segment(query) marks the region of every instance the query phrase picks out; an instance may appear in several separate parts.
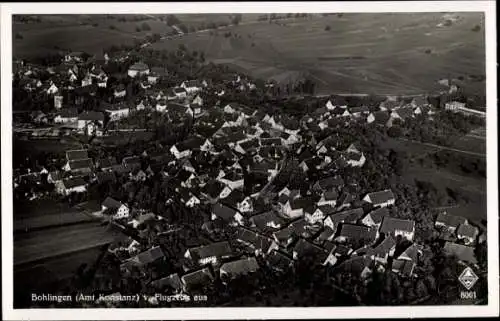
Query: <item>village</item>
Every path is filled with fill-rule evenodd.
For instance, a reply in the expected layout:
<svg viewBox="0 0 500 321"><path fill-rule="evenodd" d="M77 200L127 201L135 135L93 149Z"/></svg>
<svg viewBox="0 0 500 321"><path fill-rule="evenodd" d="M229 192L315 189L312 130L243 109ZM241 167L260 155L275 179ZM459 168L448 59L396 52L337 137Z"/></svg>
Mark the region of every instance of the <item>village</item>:
<svg viewBox="0 0 500 321"><path fill-rule="evenodd" d="M213 83L212 79L187 79L166 89L160 80L170 76L165 68L149 66L141 61L133 61L124 76L141 89L137 92L117 82L110 89L104 66L112 59L106 55L102 63L89 63L78 53L68 53L58 67L46 67L50 77L43 81L37 77L39 67L19 63L15 69L21 87L33 95L43 96L53 107L51 112L35 111L22 121L14 119L14 134L26 140L45 138L67 138L84 137L81 147L66 150L64 159L39 164L34 168L14 168L14 193L28 202L55 194L64 203L76 194L88 195L77 201L86 214L98 218L122 232L126 239L109 245L108 252L120 261L120 272L124 279L133 276L157 292L184 295L204 294L203 290L218 279L224 283L256 273L264 267L278 273L290 273L298 262L312 256L316 263L334 271L348 271L368 283L373 271L391 271L401 279L418 279L426 276L417 273L421 260L423 244L414 238L418 228L414 219L395 217L390 213L397 210L398 198L390 186L375 190L361 190L342 174L348 168L362 172L368 156L356 141L346 143L334 135L318 140L316 134L330 128L355 124L390 128L411 118L431 118L444 111L476 113L458 101L447 102L444 109L433 105L423 96L406 101L388 96L375 110L366 106L341 105L332 100L300 119L284 113L272 114L246 106L238 101L222 104L217 99L228 95L230 91L252 92L257 86L243 75L236 74L226 87ZM456 258L465 266L477 266L475 246L486 242L486 233L463 217L451 215L443 211L435 218L434 227L443 242L443 251ZM154 130L148 124L153 118L157 126L184 133L182 139L169 144L150 143L143 150L119 156L103 148L96 154L94 145L112 135L142 133ZM205 237L196 244L188 244L180 251L173 251L164 239L187 227L168 215L180 211L193 215L195 229ZM126 193L115 193L110 185L139 190L141 186L159 186L165 198L161 205L147 206L155 201L132 202ZM301 186L283 183L284 170L292 166ZM88 109L87 100L103 93L109 93L98 108ZM179 261L179 269L172 269L166 261ZM36 185L51 186L52 190L37 191ZM149 304L158 305L157 297L150 295ZM89 196L92 189L104 194ZM155 197L144 192L143 199Z"/></svg>

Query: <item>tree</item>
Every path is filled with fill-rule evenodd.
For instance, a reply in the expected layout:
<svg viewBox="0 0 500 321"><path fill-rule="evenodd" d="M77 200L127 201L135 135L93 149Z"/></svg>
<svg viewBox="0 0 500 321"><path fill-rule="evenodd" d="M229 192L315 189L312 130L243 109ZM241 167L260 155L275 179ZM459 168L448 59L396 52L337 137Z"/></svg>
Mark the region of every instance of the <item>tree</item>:
<svg viewBox="0 0 500 321"><path fill-rule="evenodd" d="M148 23L144 22L141 25L142 30L145 31L150 31L151 29L150 25Z"/></svg>
<svg viewBox="0 0 500 321"><path fill-rule="evenodd" d="M325 28L325 31L327 31L331 30L331 28L328 24Z"/></svg>
<svg viewBox="0 0 500 321"><path fill-rule="evenodd" d="M176 25L176 24L180 23L180 21L175 15L171 14L169 14L168 16L167 14L166 21L168 26Z"/></svg>
<svg viewBox="0 0 500 321"><path fill-rule="evenodd" d="M238 25L240 21L241 23L242 18L242 14L235 14L232 19L232 21L231 21L233 25Z"/></svg>

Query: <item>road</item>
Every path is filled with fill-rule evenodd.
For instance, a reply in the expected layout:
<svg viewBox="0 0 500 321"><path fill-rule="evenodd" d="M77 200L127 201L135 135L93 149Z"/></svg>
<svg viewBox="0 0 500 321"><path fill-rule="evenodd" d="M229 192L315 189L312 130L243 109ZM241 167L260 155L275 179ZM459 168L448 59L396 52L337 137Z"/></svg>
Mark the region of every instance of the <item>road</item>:
<svg viewBox="0 0 500 321"><path fill-rule="evenodd" d="M484 158L486 158L486 154L472 152L470 151L462 150L444 146L429 143L425 143L413 140L403 139L405 138L399 138L398 140L410 142L427 146L436 148L442 150L452 151L470 155L479 157Z"/></svg>

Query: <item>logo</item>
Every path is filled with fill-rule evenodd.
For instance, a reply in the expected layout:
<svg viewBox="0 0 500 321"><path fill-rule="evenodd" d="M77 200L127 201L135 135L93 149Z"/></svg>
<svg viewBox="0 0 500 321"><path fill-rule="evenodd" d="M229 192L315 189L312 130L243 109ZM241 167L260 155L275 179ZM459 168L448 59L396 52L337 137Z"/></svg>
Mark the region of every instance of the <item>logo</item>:
<svg viewBox="0 0 500 321"><path fill-rule="evenodd" d="M463 271L458 278L458 279L463 286L469 290L472 288L479 278L478 277L469 266Z"/></svg>

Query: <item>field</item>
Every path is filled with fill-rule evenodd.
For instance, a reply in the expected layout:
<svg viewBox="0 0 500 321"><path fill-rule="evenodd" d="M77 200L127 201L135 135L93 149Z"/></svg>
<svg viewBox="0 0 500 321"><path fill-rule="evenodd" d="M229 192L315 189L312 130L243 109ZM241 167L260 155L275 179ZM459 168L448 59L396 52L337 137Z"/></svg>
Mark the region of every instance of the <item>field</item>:
<svg viewBox="0 0 500 321"><path fill-rule="evenodd" d="M82 213L74 212L63 212L59 213L41 216L37 216L29 218L23 218L14 220L14 231L24 231L29 230L46 228L57 225L66 225L82 223L96 221L96 219L88 215Z"/></svg>
<svg viewBox="0 0 500 321"><path fill-rule="evenodd" d="M61 255L75 252L95 247L109 243L115 239L116 235L108 230L99 223L86 223L76 225L60 227L54 227L49 230L48 229L15 235L14 240L14 264L19 265L28 263Z"/></svg>
<svg viewBox="0 0 500 321"><path fill-rule="evenodd" d="M276 23L249 21L213 32L201 32L153 44L153 48L170 50L182 43L192 50L204 51L208 60L218 63L225 63L236 66L259 78L285 81L307 75L316 80L319 93L349 93L410 94L443 89L436 81L448 77L462 79L467 90L474 93L484 93L484 82L468 81L469 75L485 75L484 33L470 30L476 25L482 25L482 15L473 13L459 13L459 18L449 27L436 27L447 18L438 13L432 14L346 14L340 18L336 16L316 16L309 19L289 19ZM324 30L327 25L331 30ZM232 36L225 36L230 31Z"/></svg>

